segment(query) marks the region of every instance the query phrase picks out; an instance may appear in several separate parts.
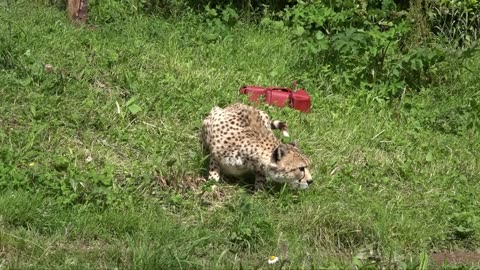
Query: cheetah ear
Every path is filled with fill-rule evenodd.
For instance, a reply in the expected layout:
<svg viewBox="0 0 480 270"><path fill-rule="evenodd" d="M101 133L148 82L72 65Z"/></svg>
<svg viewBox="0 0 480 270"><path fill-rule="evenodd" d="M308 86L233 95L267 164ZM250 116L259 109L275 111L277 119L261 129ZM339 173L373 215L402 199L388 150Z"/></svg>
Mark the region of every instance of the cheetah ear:
<svg viewBox="0 0 480 270"><path fill-rule="evenodd" d="M276 148L274 149L273 154L273 159L275 163L279 162L285 155L286 154L288 150L287 145L283 144L281 144Z"/></svg>
<svg viewBox="0 0 480 270"><path fill-rule="evenodd" d="M298 147L298 141L296 138L294 141L289 144L293 145L291 146Z"/></svg>

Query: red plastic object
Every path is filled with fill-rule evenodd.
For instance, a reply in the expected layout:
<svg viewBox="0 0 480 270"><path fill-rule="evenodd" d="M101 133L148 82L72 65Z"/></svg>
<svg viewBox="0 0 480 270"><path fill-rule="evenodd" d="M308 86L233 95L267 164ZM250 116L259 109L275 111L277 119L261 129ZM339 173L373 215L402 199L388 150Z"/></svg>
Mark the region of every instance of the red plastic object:
<svg viewBox="0 0 480 270"><path fill-rule="evenodd" d="M271 105L275 105L279 107L283 107L287 105L289 106L291 102L291 100L292 90L288 88L267 88L265 101L269 104Z"/></svg>
<svg viewBox="0 0 480 270"><path fill-rule="evenodd" d="M249 99L254 102L257 102L260 96L261 97L266 95L267 88L256 86L245 86L240 89L240 93L249 95Z"/></svg>
<svg viewBox="0 0 480 270"><path fill-rule="evenodd" d="M299 110L303 112L309 112L311 107L311 100L310 96L304 89L300 89L294 92L291 88L277 87L269 87L269 88L257 86L244 86L240 89L240 93L249 95L249 100L257 103L262 96L267 104L274 105L279 107L283 107L288 106L294 109Z"/></svg>
<svg viewBox="0 0 480 270"><path fill-rule="evenodd" d="M310 96L303 88L292 93L291 98L292 103L291 106L293 108L299 110L303 112L309 112L311 108L311 100Z"/></svg>

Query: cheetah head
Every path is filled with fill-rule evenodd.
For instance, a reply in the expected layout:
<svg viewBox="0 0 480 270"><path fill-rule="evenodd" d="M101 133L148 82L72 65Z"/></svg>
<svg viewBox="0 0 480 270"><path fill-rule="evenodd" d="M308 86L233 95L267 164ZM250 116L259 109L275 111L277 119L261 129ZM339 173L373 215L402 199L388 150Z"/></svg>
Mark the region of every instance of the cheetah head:
<svg viewBox="0 0 480 270"><path fill-rule="evenodd" d="M273 150L272 157L273 168L269 176L273 181L283 183L289 183L292 188L297 189L306 189L313 181L309 170L310 162L308 158L299 151L296 142L289 144L281 144Z"/></svg>

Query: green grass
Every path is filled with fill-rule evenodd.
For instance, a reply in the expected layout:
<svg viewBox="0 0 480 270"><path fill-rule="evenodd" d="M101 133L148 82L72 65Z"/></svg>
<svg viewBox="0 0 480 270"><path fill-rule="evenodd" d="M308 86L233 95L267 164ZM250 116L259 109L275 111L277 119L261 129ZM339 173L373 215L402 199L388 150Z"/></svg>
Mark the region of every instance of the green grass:
<svg viewBox="0 0 480 270"><path fill-rule="evenodd" d="M417 268L423 255L442 250L478 250L480 246L480 174L478 118L479 86L480 54L467 63L474 74L459 69L457 79L416 93L406 91L404 97L389 103L374 93L353 89L336 92L328 81L308 67L299 68L300 53L290 42L288 33L240 23L232 28L209 28L195 14L170 20L153 17L134 17L92 27L79 28L70 24L62 11L42 5L18 3L0 8L0 268L45 269L168 269L187 268L210 269L269 268L266 262L269 255L278 255L288 268L350 268L354 265L375 268ZM251 194L243 184L223 183L214 191L200 179L205 173L205 160L197 136L201 121L212 107L246 100L237 94L241 84L288 85L298 77L313 97L313 113L304 114L288 109L261 107L276 118L288 121L291 135L299 140L301 148L312 158L315 184L307 191L297 192L271 185L272 190ZM53 72L44 72L44 64L52 64ZM378 262L369 265L369 256Z"/></svg>

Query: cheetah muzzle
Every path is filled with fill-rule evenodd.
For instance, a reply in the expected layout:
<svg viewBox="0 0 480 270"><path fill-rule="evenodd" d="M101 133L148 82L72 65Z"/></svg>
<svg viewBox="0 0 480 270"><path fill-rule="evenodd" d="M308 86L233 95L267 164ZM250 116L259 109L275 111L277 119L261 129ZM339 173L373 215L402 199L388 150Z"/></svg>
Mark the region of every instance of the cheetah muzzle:
<svg viewBox="0 0 480 270"><path fill-rule="evenodd" d="M204 119L201 132L202 143L205 150L210 153L209 172L209 178L219 181L220 173L238 178L248 173L255 173L255 190L263 188L267 178L275 182L288 183L294 189L306 189L313 181L309 170L310 161L298 148L296 143L287 144L280 142L271 129L280 129L284 135L288 137L287 125L280 121L271 121L266 112L238 103L223 108L213 107L208 116Z"/></svg>

